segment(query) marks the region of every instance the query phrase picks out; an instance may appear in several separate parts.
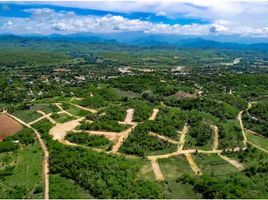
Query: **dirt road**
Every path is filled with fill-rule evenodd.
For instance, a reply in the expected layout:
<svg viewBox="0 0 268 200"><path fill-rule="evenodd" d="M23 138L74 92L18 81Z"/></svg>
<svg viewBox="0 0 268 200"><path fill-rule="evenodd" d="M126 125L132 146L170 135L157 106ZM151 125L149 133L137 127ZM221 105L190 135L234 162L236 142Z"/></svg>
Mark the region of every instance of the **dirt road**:
<svg viewBox="0 0 268 200"><path fill-rule="evenodd" d="M268 153L268 151L265 149L264 149L261 147L253 143L248 141L249 144L262 151L266 153Z"/></svg>
<svg viewBox="0 0 268 200"><path fill-rule="evenodd" d="M133 124L132 127L131 127L124 131L120 133L120 135L116 143L112 148L112 152L111 150L112 153L117 153L123 143L127 138L132 131L134 130L137 125L137 123L134 123L134 125L132 121L131 123Z"/></svg>
<svg viewBox="0 0 268 200"><path fill-rule="evenodd" d="M184 154L191 168L194 172L196 175L202 175L201 171L193 159L191 155L191 154L186 153Z"/></svg>
<svg viewBox="0 0 268 200"><path fill-rule="evenodd" d="M132 124L133 119L134 109L131 108L126 111L127 112L126 115L124 122L124 123L128 124Z"/></svg>
<svg viewBox="0 0 268 200"><path fill-rule="evenodd" d="M6 114L15 120L27 127L33 130L40 144L42 150L44 154L43 167L43 172L45 184L44 197L45 200L49 199L49 153L44 141L41 136L39 132L30 125L26 123L20 119L6 112L4 113Z"/></svg>
<svg viewBox="0 0 268 200"><path fill-rule="evenodd" d="M159 111L159 109L153 109L153 113L152 114L149 118L148 120L150 120L154 121L156 118Z"/></svg>
<svg viewBox="0 0 268 200"><path fill-rule="evenodd" d="M247 146L247 142L248 142L245 131L244 130L244 126L242 120L242 115L244 111L240 111L237 117L237 119L239 122L239 123L243 136L244 140L243 138L243 143L246 148Z"/></svg>
<svg viewBox="0 0 268 200"><path fill-rule="evenodd" d="M159 165L156 159L152 159L150 160L151 162L153 171L155 175L156 179L156 180L161 181L165 179L162 173Z"/></svg>
<svg viewBox="0 0 268 200"><path fill-rule="evenodd" d="M178 144L178 141L173 140L165 136L161 135L151 132L147 133L152 136L160 138L160 139L174 144Z"/></svg>
<svg viewBox="0 0 268 200"><path fill-rule="evenodd" d="M236 160L231 159L226 156L222 155L223 154L218 154L221 158L229 163L235 167L240 170L243 170L244 168L245 167L241 164L243 163L241 163Z"/></svg>
<svg viewBox="0 0 268 200"><path fill-rule="evenodd" d="M58 114L63 113L68 115L72 117L77 117L75 116L62 108L61 103L56 103L53 105L56 105L60 110L60 111L56 113Z"/></svg>
<svg viewBox="0 0 268 200"><path fill-rule="evenodd" d="M73 103L69 103L72 105L82 110L88 111L93 113L97 113L97 110L84 107Z"/></svg>
<svg viewBox="0 0 268 200"><path fill-rule="evenodd" d="M185 142L185 139L187 132L188 134L189 128L187 124L185 124L181 133L181 134L178 145L178 150L182 150L184 146Z"/></svg>
<svg viewBox="0 0 268 200"><path fill-rule="evenodd" d="M215 125L210 126L212 127L214 135L213 146L213 150L217 150L219 145L218 140L218 127Z"/></svg>
<svg viewBox="0 0 268 200"><path fill-rule="evenodd" d="M65 137L67 134L69 132L75 129L80 123L84 118L85 117L81 117L81 118L75 120L69 121L65 123L57 123L54 127L50 129L49 134L50 135L52 136L54 140L58 140L60 142L64 143L65 139Z"/></svg>
<svg viewBox="0 0 268 200"><path fill-rule="evenodd" d="M52 113L47 114L44 112L40 110L36 111L40 114L43 114L41 115L46 116L47 119L53 124L57 124L57 122L53 119L51 117Z"/></svg>

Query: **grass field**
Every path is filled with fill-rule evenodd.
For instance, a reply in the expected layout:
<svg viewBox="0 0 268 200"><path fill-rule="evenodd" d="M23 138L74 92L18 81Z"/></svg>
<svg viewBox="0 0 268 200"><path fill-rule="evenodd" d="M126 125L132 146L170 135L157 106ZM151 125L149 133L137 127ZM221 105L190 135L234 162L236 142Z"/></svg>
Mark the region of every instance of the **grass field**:
<svg viewBox="0 0 268 200"><path fill-rule="evenodd" d="M64 123L72 120L75 119L75 118L63 113L59 113L61 114L55 114L54 116L54 113L51 117L56 121L60 123Z"/></svg>
<svg viewBox="0 0 268 200"><path fill-rule="evenodd" d="M68 104L64 104L66 103L62 104L63 109L64 109L68 112L75 116L85 116L89 114L89 112L84 110L82 110L72 105Z"/></svg>
<svg viewBox="0 0 268 200"><path fill-rule="evenodd" d="M90 192L86 190L77 184L72 180L67 179L58 175L51 175L50 178L50 198L53 199L90 199L94 198L88 193Z"/></svg>
<svg viewBox="0 0 268 200"><path fill-rule="evenodd" d="M237 171L237 169L233 166L224 160L219 157L219 156L215 154L211 154L205 155L199 154L197 155L192 155L192 156L196 163L199 167L203 174L209 174L222 175Z"/></svg>
<svg viewBox="0 0 268 200"><path fill-rule="evenodd" d="M48 114L49 113L55 113L59 111L60 111L58 107L52 104L47 104L43 103L45 104L37 104L33 106L33 109L37 111L38 110L40 110Z"/></svg>
<svg viewBox="0 0 268 200"><path fill-rule="evenodd" d="M1 178L0 185L0 194L1 198L44 198L43 192L44 184L42 176L42 160L43 155L38 143L36 143L31 146L28 146L20 150L16 153L9 153L10 159L12 162L16 162L12 175L6 176Z"/></svg>
<svg viewBox="0 0 268 200"><path fill-rule="evenodd" d="M161 159L158 160L159 165L163 174L166 179L170 180L174 180L186 173L189 174L193 174L193 173L188 163L183 155L182 155L175 158Z"/></svg>
<svg viewBox="0 0 268 200"><path fill-rule="evenodd" d="M152 168L151 162L149 160L145 160L147 161L144 161L144 164L137 176L138 179L143 180L155 180L155 176Z"/></svg>
<svg viewBox="0 0 268 200"><path fill-rule="evenodd" d="M197 193L193 191L191 186L187 184L184 184L178 183L174 180L170 180L172 181L167 181L164 186L165 188L165 190L164 195L166 199L194 199L201 198L201 196Z"/></svg>
<svg viewBox="0 0 268 200"><path fill-rule="evenodd" d="M33 109L31 110L20 110L13 113L11 113L25 122L28 123L33 121L37 119L42 116L42 115L38 113L34 110Z"/></svg>
<svg viewBox="0 0 268 200"><path fill-rule="evenodd" d="M246 131L246 135L249 141L261 147L262 148L267 150L268 152L268 139L254 134L249 131Z"/></svg>

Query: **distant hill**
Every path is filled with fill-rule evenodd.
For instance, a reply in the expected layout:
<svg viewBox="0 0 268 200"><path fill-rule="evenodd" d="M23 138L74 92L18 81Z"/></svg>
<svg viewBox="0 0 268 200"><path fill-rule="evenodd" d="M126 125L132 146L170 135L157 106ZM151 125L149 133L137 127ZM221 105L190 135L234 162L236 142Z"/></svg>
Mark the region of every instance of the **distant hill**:
<svg viewBox="0 0 268 200"><path fill-rule="evenodd" d="M49 41L69 42L84 43L98 43L121 44L131 45L146 46L168 46L184 48L202 48L206 49L210 48L223 49L251 50L261 50L268 51L268 43L257 43L251 44L228 42L220 42L201 38L181 36L167 35L148 35L137 33L129 33L128 35L121 33L116 34L84 34L62 35L36 36L26 36L4 35L0 36L0 44L8 44L12 46L17 46L32 45L36 42L40 43L49 43Z"/></svg>

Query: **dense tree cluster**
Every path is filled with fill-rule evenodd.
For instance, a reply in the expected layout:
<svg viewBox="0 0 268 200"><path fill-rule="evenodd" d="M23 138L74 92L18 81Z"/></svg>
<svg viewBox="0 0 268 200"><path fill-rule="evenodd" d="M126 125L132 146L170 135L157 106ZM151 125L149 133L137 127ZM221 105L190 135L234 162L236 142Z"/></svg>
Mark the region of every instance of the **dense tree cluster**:
<svg viewBox="0 0 268 200"><path fill-rule="evenodd" d="M252 108L247 112L249 113L244 113L243 116L244 126L248 129L252 130L258 133L267 137L268 137L268 101L266 100L267 101L263 100L265 101L261 101L255 104L253 104Z"/></svg>
<svg viewBox="0 0 268 200"><path fill-rule="evenodd" d="M121 145L120 151L128 154L132 154L142 156L158 151L165 151L174 152L177 147L178 146L159 139L148 134L151 130L150 122L146 122L138 125L125 141L122 146Z"/></svg>
<svg viewBox="0 0 268 200"><path fill-rule="evenodd" d="M185 175L177 180L179 182L190 184L196 192L201 193L203 198L208 199L224 199L247 198L257 198L255 197L263 198L267 198L268 193L267 189L268 179L267 169L268 163L266 162L259 165L256 165L248 168L244 171L240 173L238 172L234 174L227 176L205 175L198 177L192 177L188 175Z"/></svg>
<svg viewBox="0 0 268 200"><path fill-rule="evenodd" d="M64 177L74 180L78 184L89 191L95 198L162 198L161 187L156 183L150 182L148 181L136 180L136 174L140 167L140 163L136 160L127 160L124 158L93 152L79 148L70 148L57 143L58 144L53 144L53 148L51 148L50 157L50 169L52 174L59 174ZM77 159L78 155L80 159Z"/></svg>
<svg viewBox="0 0 268 200"><path fill-rule="evenodd" d="M106 145L110 143L110 142L107 138L100 136L90 135L87 133L82 133L84 132L78 133L73 133L71 132L67 134L65 138L67 140L74 143L81 144L91 147L94 147Z"/></svg>
<svg viewBox="0 0 268 200"><path fill-rule="evenodd" d="M235 118L238 113L239 110L235 108L229 104L225 102L221 102L206 98L188 98L180 99L172 98L168 98L165 102L166 104L170 106L179 107L185 110L190 110L197 109L195 110L206 112L211 114L221 119L222 120L231 119Z"/></svg>

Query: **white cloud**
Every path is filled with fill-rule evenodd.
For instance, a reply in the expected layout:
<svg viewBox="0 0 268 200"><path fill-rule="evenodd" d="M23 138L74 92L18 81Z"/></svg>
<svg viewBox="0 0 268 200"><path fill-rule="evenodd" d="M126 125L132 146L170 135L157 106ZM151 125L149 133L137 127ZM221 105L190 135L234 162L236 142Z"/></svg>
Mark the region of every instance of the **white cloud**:
<svg viewBox="0 0 268 200"><path fill-rule="evenodd" d="M139 31L147 33L173 34L190 35L200 35L220 34L231 35L233 34L245 36L264 37L268 37L268 22L265 26L262 22L252 23L248 20L249 23L242 23L238 20L230 19L226 17L215 17L210 24L200 24L182 25L178 24L172 25L160 23L155 23L138 19L130 19L117 15L96 16L90 15L84 16L78 15L73 12L57 11L47 8L41 8L39 9L28 9L24 11L31 13L31 16L27 18L0 18L0 23L4 25L0 27L0 32L4 33L25 34L51 34L55 33L66 34L85 32L101 33L106 32L116 32ZM238 15L242 19L245 14L241 15L241 11L243 13L239 8L235 13L235 9L232 8L231 15ZM229 4L224 4L222 8L214 7L213 12L218 9L225 10L229 8ZM196 9L193 5L183 5L193 7L193 10L198 10L198 6L207 6L199 4ZM251 7L247 12L256 11L257 8ZM157 14L169 14L162 10ZM265 13L264 7L259 13ZM194 15L189 12L188 15ZM267 16L264 20L267 20Z"/></svg>
<svg viewBox="0 0 268 200"><path fill-rule="evenodd" d="M156 13L156 16L167 16L167 13L163 11L160 11Z"/></svg>

